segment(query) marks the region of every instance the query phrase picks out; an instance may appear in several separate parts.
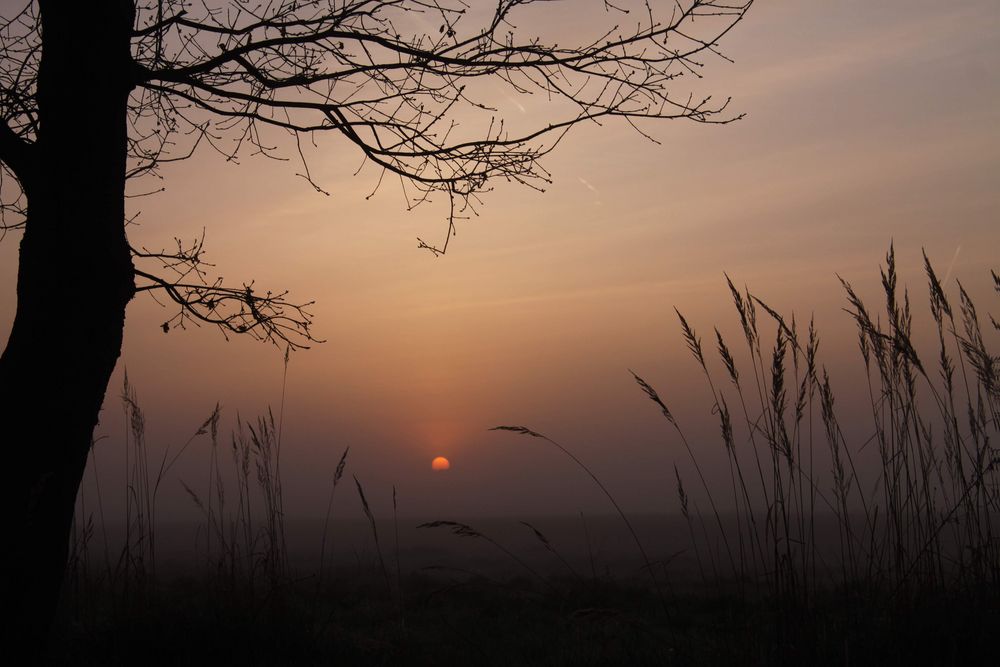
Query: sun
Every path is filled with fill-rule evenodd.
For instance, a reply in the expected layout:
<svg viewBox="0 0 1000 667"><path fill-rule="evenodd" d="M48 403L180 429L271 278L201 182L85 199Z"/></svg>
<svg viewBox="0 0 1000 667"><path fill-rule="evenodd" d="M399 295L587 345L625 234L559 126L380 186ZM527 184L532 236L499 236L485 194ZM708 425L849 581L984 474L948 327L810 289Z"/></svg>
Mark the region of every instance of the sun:
<svg viewBox="0 0 1000 667"><path fill-rule="evenodd" d="M432 470L437 471L444 471L450 469L450 461L446 458L442 456L438 456L432 460L431 464Z"/></svg>

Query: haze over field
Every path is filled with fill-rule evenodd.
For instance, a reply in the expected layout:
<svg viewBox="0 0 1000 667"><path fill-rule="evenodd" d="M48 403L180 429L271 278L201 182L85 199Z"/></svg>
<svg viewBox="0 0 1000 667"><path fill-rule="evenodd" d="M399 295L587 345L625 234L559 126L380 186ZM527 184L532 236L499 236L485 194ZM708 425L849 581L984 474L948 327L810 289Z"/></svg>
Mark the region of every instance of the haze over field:
<svg viewBox="0 0 1000 667"><path fill-rule="evenodd" d="M403 516L571 514L608 511L605 500L570 462L544 443L486 430L498 424L523 424L561 441L592 466L629 511L673 511L675 504L672 462L686 465L682 448L626 371L631 368L654 384L705 453L711 479L726 473L709 394L679 335L674 305L708 341L714 324L735 341L739 326L722 272L803 324L814 313L834 386L849 386L862 370L837 273L878 305L878 265L893 239L902 277L914 292L916 328L929 325L919 249L924 248L951 289L960 279L983 309L1000 312L987 270L1000 267L1000 77L1000 9L995 2L768 0L759 2L723 46L734 65L715 58L694 88L733 97L732 110L748 117L722 128L681 122L642 126L663 145L654 145L623 124L577 128L545 164L555 181L544 194L506 185L487 195L477 217L461 222L445 258L416 249L416 237L437 240L446 232L443 200L407 212L398 183L386 182L371 199L378 177L345 142L327 139L307 153L312 176L331 196L319 195L299 176L297 164L247 156L234 166L208 149L164 172L165 193L130 201L139 218L130 233L133 244L156 248L206 233L209 257L222 275L313 300L317 336L327 342L290 357L283 417L283 468L288 512L316 517L324 512L329 479L345 446L351 445L350 470L364 481L376 513L386 514L396 485ZM126 367L146 412L151 446L184 441L221 401L226 428L280 404L283 351L206 329L162 332L159 325L173 314L142 295L129 306L124 352L111 388L120 388ZM109 392L96 451L102 475L119 480L124 429L116 390ZM0 245L0 337L6 339L13 313L18 236L11 233ZM172 474L194 486L204 483L206 443L198 441ZM196 512L174 478L160 500L164 515L186 517ZM500 101L499 112L511 119L544 111L545 100ZM568 31L565 2L538 14L539 30ZM578 0L581 28L603 2ZM335 512L357 517L357 499L344 495ZM449 471L432 471L430 461L441 454L451 461ZM837 395L845 409L868 398ZM90 474L83 494L95 492Z"/></svg>

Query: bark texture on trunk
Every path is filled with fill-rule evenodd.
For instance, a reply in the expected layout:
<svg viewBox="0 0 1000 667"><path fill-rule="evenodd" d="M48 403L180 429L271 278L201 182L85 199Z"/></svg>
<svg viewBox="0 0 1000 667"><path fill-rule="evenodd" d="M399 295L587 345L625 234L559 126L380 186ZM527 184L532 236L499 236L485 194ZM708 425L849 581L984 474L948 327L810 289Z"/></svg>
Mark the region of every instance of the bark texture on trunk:
<svg viewBox="0 0 1000 667"><path fill-rule="evenodd" d="M35 143L29 147L30 163L19 175L28 200L28 216L20 247L16 313L8 343L0 359L0 434L4 472L2 506L6 546L1 550L4 605L18 620L4 628L16 645L29 652L41 651L57 602L65 565L76 496L107 385L121 350L125 308L134 293L133 269L124 229L124 195L127 143L127 101L133 73L129 44L135 7L131 1L67 2L40 0L42 52L37 88L39 128Z"/></svg>

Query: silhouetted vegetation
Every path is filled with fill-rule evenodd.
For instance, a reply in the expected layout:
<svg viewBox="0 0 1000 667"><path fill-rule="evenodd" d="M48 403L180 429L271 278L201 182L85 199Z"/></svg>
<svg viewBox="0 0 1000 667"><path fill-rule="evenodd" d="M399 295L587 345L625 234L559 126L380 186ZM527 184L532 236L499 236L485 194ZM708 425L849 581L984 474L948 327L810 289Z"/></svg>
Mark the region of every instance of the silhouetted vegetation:
<svg viewBox="0 0 1000 667"><path fill-rule="evenodd" d="M248 153L284 162L290 155L310 189L328 195L313 177L305 149L319 135L339 136L378 177L374 190L399 179L406 209L437 200L444 208L445 234L436 244L417 239L417 246L439 256L446 251L457 221L474 216L484 194L498 181L541 190L551 181L543 161L575 126L618 119L649 139L641 124L661 119L725 124L741 117L726 110L730 101L675 90L680 75L696 73L708 58L723 57L719 43L743 18L754 0L700 0L657 6L635 0L595 4L602 16L591 34L578 33L558 43L537 33L527 13L541 0L506 0L474 6L462 0L305 0L186 2L182 0L109 0L97 3L26 0L0 18L0 240L13 231L20 235L15 309L9 340L0 355L0 407L12 446L6 452L12 473L0 490L11 546L0 551L0 592L15 611L15 624L0 625L3 641L30 651L38 648L51 621L66 560L73 508L108 385L121 353L126 307L137 294L149 293L172 308L161 330L207 325L284 347L299 348L313 343L311 303L257 287L252 280L228 284L206 262L203 238L149 250L128 237L137 214L125 200L161 192L162 169L208 147L230 162ZM537 94L551 103L520 127L498 113L495 94L504 99ZM143 478L133 487L136 525L155 520L156 479ZM155 568L155 532L143 531L147 553L127 567ZM250 447L269 446L266 420L249 430ZM277 487L263 487L267 502L281 502ZM33 424L59 413L40 437ZM285 153L272 141L273 133L289 138ZM279 540L281 524L272 524L268 540ZM278 481L277 469L257 472ZM476 91L484 80L495 90Z"/></svg>
<svg viewBox="0 0 1000 667"><path fill-rule="evenodd" d="M735 581L751 581L777 599L806 602L826 586L886 593L894 599L927 592L1000 584L1000 546L995 537L1000 517L999 456L995 443L1000 427L1000 359L988 350L975 305L960 282L954 307L925 254L924 260L938 348L928 359L917 353L909 293L898 285L894 252L891 246L881 275L886 323L867 307L850 284L842 280L866 373L871 422L861 439L854 442L839 418L829 375L818 359L819 336L811 321L804 335L793 317L787 319L748 291L742 293L729 283L744 335L750 370L741 369L719 331L715 330L718 353L726 371L722 383L712 378L701 341L683 315L678 313L684 339L709 383L731 472L736 529L724 529L713 496L680 424L649 383L635 376L642 390L657 405L685 447L708 499L722 544L706 544L720 570ZM817 512L834 515L839 536L834 554L820 553L815 526ZM866 447L877 451L877 478L867 479L855 460ZM775 323L774 347L764 342L757 308ZM704 521L689 514L681 476L676 477L682 510L692 521ZM734 436L734 421L742 421L748 441L740 445ZM738 417L731 416L730 403L737 405ZM1000 278L991 275L1000 292Z"/></svg>
<svg viewBox="0 0 1000 667"><path fill-rule="evenodd" d="M723 447L731 464L730 489L712 488L698 466L704 445L689 442L680 421L651 383L634 376L685 450L701 489L687 489L680 465L663 473L677 488L679 510L689 529L690 544L676 546L697 556L697 570L679 576L668 555L651 553L600 476L565 446L525 426L500 427L560 448L600 487L630 535L644 565L640 576L618 577L607 569L577 569L537 525L521 522L560 566L557 576L541 570L481 528L448 519L425 523L421 529L445 529L461 539L486 542L511 564L507 576L443 567L403 575L399 565L398 520L390 547L356 476L356 487L376 548L367 567L346 571L327 562L329 515L316 539L320 571L298 572L288 556L280 475L280 420L271 415L238 425L227 447L220 447L218 407L183 445L152 458L145 444L145 423L135 388L126 381L122 399L128 416L127 531L120 553L95 553L101 540L91 512L79 514L60 623L49 655L53 664L306 664L818 664L988 664L1000 615L1000 560L996 535L1000 516L997 451L1000 359L990 351L973 299L961 284L954 302L925 257L931 319L938 349L926 360L915 344L910 297L898 283L891 247L881 276L885 314L878 317L845 281L844 285L868 385L871 424L842 424L829 375L819 359L819 334L811 322L805 331L748 291L729 285L744 338L745 364L716 329L714 345L724 372L720 380L693 325L678 312L683 338L711 389ZM173 463L198 437L208 441L208 491L187 490L204 518L199 565L182 577L163 578L156 570L156 492ZM330 507L349 461L346 449L331 477ZM871 451L875 467L858 459Z"/></svg>

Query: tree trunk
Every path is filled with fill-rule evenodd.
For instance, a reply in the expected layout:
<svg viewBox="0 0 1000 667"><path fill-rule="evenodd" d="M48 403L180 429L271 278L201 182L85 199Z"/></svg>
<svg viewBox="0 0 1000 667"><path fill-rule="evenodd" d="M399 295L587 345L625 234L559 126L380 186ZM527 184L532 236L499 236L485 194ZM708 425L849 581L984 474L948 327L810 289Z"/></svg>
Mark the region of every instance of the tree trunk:
<svg viewBox="0 0 1000 667"><path fill-rule="evenodd" d="M134 293L133 268L124 229L124 190L127 148L127 101L134 77L129 45L134 13L133 3L125 0L94 2L63 2L40 0L42 51L37 90L39 130L30 150L30 168L19 174L28 202L28 216L20 247L16 313L8 343L0 359L0 402L4 472L2 499L6 545L1 551L4 607L18 620L4 628L14 643L5 643L5 653L13 646L40 653L55 610L63 576L76 497L107 385L120 354L126 305Z"/></svg>

